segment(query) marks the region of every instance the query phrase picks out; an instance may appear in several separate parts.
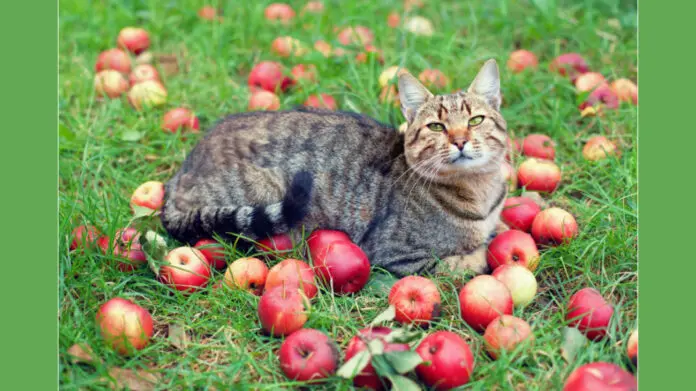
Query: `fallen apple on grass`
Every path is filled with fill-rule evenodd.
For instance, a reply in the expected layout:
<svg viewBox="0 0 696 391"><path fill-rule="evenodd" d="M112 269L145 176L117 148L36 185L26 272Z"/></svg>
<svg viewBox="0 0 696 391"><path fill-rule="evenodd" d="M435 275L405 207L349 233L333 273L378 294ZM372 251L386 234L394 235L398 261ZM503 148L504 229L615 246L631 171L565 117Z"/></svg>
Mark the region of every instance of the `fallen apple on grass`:
<svg viewBox="0 0 696 391"><path fill-rule="evenodd" d="M352 242L349 236L344 232L336 230L317 229L312 232L307 239L308 254L311 258L313 260L330 244L337 241L341 241Z"/></svg>
<svg viewBox="0 0 696 391"><path fill-rule="evenodd" d="M459 293L460 307L462 319L470 326L474 329L480 332L484 331L489 324L496 318L501 315L512 315L513 303L511 293L505 285L494 277L489 275L480 275L475 277L465 284Z"/></svg>
<svg viewBox="0 0 696 391"><path fill-rule="evenodd" d="M619 100L618 98L608 85L604 84L598 87L591 92L586 99L586 100L579 105L579 110L584 111L590 108L594 113L601 112L604 108L611 109L617 109L619 105Z"/></svg>
<svg viewBox="0 0 696 391"><path fill-rule="evenodd" d="M440 89L444 89L449 84L449 80L443 72L438 69L426 69L419 74L418 78L423 84L425 86L429 88Z"/></svg>
<svg viewBox="0 0 696 391"><path fill-rule="evenodd" d="M102 96L107 96L110 98L116 98L120 96L128 90L128 83L125 78L120 72L113 70L103 70L95 75L94 86L97 95Z"/></svg>
<svg viewBox="0 0 696 391"><path fill-rule="evenodd" d="M425 362L416 367L416 372L421 380L429 387L439 390L447 390L464 385L469 381L474 369L474 358L468 343L458 335L449 331L438 331L429 335L422 340L415 350Z"/></svg>
<svg viewBox="0 0 696 391"><path fill-rule="evenodd" d="M533 52L527 50L521 49L512 52L507 62L508 69L514 73L519 73L527 69L536 69L538 65L538 60L536 56Z"/></svg>
<svg viewBox="0 0 696 391"><path fill-rule="evenodd" d="M229 287L235 289L241 289L246 290L255 295L260 296L264 290L269 271L265 263L256 258L240 258L231 263L226 270L224 277L224 283Z"/></svg>
<svg viewBox="0 0 696 391"><path fill-rule="evenodd" d="M552 161L535 158L528 158L520 164L517 171L518 185L525 188L527 190L543 192L551 192L555 191L561 179L561 169Z"/></svg>
<svg viewBox="0 0 696 391"><path fill-rule="evenodd" d="M129 82L131 86L135 85L135 84L149 80L160 81L160 77L159 73L155 67L149 64L138 64L129 75Z"/></svg>
<svg viewBox="0 0 696 391"><path fill-rule="evenodd" d="M349 27L343 28L338 34L338 40L341 44L346 46L350 45L354 45L363 46L372 44L374 40L374 34L368 27L357 25L359 26Z"/></svg>
<svg viewBox="0 0 696 391"><path fill-rule="evenodd" d="M323 13L324 9L324 4L320 1L309 1L303 8L303 12L308 13L319 14Z"/></svg>
<svg viewBox="0 0 696 391"><path fill-rule="evenodd" d="M544 245L555 245L569 242L577 235L578 231L577 223L574 217L568 212L560 208L552 207L541 211L535 218L532 224L531 233L537 244Z"/></svg>
<svg viewBox="0 0 696 391"><path fill-rule="evenodd" d="M568 302L567 307L566 319L571 327L576 327L591 340L601 339L605 337L614 311L613 308L596 289L590 288L583 288L572 295Z"/></svg>
<svg viewBox="0 0 696 391"><path fill-rule="evenodd" d="M119 353L123 355L127 355L132 353L136 350L141 350L147 346L153 334L153 320L151 315L147 310L131 301L123 298L116 297L111 299L102 305L99 309L96 316L96 322L101 335L106 343Z"/></svg>
<svg viewBox="0 0 696 391"><path fill-rule="evenodd" d="M387 25L391 28L397 28L400 24L401 19L400 15L396 12L390 12L387 17Z"/></svg>
<svg viewBox="0 0 696 391"><path fill-rule="evenodd" d="M281 92L287 90L294 82L291 78L284 76L281 64L271 61L262 61L254 66L251 71L248 78L248 84L251 89L259 88L274 93L277 91Z"/></svg>
<svg viewBox="0 0 696 391"><path fill-rule="evenodd" d="M492 276L502 282L510 291L514 307L523 307L530 304L536 294L538 285L534 274L526 267L516 264L507 264L499 267L493 271Z"/></svg>
<svg viewBox="0 0 696 391"><path fill-rule="evenodd" d="M618 151L616 144L615 144L603 136L593 136L588 140L583 148L582 153L584 158L589 161L595 161L602 160L610 156L617 155Z"/></svg>
<svg viewBox="0 0 696 391"><path fill-rule="evenodd" d="M553 160L555 157L555 143L549 136L542 134L531 134L524 138L522 145L522 151L525 156L541 159Z"/></svg>
<svg viewBox="0 0 696 391"><path fill-rule="evenodd" d="M275 94L271 92L263 90L259 90L252 93L249 100L248 109L250 111L256 110L275 111L280 108L280 102L279 97Z"/></svg>
<svg viewBox="0 0 696 391"><path fill-rule="evenodd" d="M407 276L397 281L392 287L389 294L388 299L389 304L395 306L395 320L403 324L412 324L420 326L426 325L436 318L440 316L441 297L436 284L429 279L419 276Z"/></svg>
<svg viewBox="0 0 696 391"><path fill-rule="evenodd" d="M147 258L140 243L140 233L134 228L129 227L120 229L115 233L114 238L111 244L114 255L124 260L118 264L119 270L126 272L135 270L138 267L147 263ZM109 238L106 238L106 241L101 241L100 246L103 253L107 255L109 248Z"/></svg>
<svg viewBox="0 0 696 391"><path fill-rule="evenodd" d="M281 37L277 37L272 43L271 48L271 52L281 57L287 58L291 56L296 57L301 56L307 53L308 49L298 40L292 37L288 36L283 36Z"/></svg>
<svg viewBox="0 0 696 391"><path fill-rule="evenodd" d="M131 105L138 111L145 109L161 106L166 103L168 94L166 89L159 81L153 80L147 80L133 85L128 93L128 99Z"/></svg>
<svg viewBox="0 0 696 391"><path fill-rule="evenodd" d="M585 59L579 53L566 53L558 56L550 63L549 68L551 72L557 73L563 76L567 76L574 82L578 76L589 71L589 67Z"/></svg>
<svg viewBox="0 0 696 391"><path fill-rule="evenodd" d="M132 27L124 27L119 33L117 39L117 45L121 48L137 55L146 50L150 44L150 40L148 32L142 28Z"/></svg>
<svg viewBox="0 0 696 391"><path fill-rule="evenodd" d="M101 234L95 227L88 225L81 225L72 230L71 236L72 240L70 246L70 250L87 249L95 248L98 242L98 240Z"/></svg>
<svg viewBox="0 0 696 391"><path fill-rule="evenodd" d="M571 373L564 384L563 391L638 391L637 379L632 374L615 364L606 362L595 362L580 366Z"/></svg>
<svg viewBox="0 0 696 391"><path fill-rule="evenodd" d="M510 354L520 345L526 343L530 343L534 341L534 337L528 323L522 319L509 315L502 315L493 320L486 329L484 335L484 339L486 342L486 349L492 358L496 359L503 354Z"/></svg>
<svg viewBox="0 0 696 391"><path fill-rule="evenodd" d="M541 210L540 206L533 200L527 197L510 197L504 202L503 209L501 213L501 220L511 228L526 232L530 231L534 219Z"/></svg>
<svg viewBox="0 0 696 391"><path fill-rule="evenodd" d="M335 99L331 95L322 93L317 95L310 95L304 103L303 105L310 107L331 110L337 110L337 105Z"/></svg>
<svg viewBox="0 0 696 391"><path fill-rule="evenodd" d="M323 332L313 329L301 329L288 336L282 344L278 353L281 368L283 372L289 379L301 381L305 381L325 378L335 373L338 365L339 357L339 352L335 344Z"/></svg>
<svg viewBox="0 0 696 391"><path fill-rule="evenodd" d="M611 89L620 101L630 102L637 106L638 100L638 88L636 84L632 81L628 79L623 78L615 80L611 83L610 87Z"/></svg>
<svg viewBox="0 0 696 391"><path fill-rule="evenodd" d="M180 247L172 250L164 257L164 264L160 269L160 278L162 282L173 287L177 290L185 292L193 292L206 286L210 279L211 269L204 255L197 249L189 247Z"/></svg>
<svg viewBox="0 0 696 391"><path fill-rule="evenodd" d="M303 327L308 318L307 312L305 308L305 300L301 294L297 286L286 285L273 287L268 287L268 278L266 288L258 304L258 316L262 326L265 331L274 336L284 336L289 335Z"/></svg>
<svg viewBox="0 0 696 391"><path fill-rule="evenodd" d="M294 288L301 288L306 296L310 299L316 296L318 289L315 282L315 274L312 268L306 263L300 260L289 258L282 261L271 268L268 274L266 281L265 289L270 290L276 287L281 287L285 286L287 289Z"/></svg>
<svg viewBox="0 0 696 391"><path fill-rule="evenodd" d="M271 256L275 258L278 258L289 253L293 250L294 246L292 239L288 234L279 234L271 237L258 240L255 247L260 251L272 253Z"/></svg>
<svg viewBox="0 0 696 391"><path fill-rule="evenodd" d="M318 78L317 74L318 74L316 66L312 64L307 65L303 64L299 64L294 66L291 70L291 74L294 80L299 84L306 84L315 83Z"/></svg>
<svg viewBox="0 0 696 391"><path fill-rule="evenodd" d="M273 3L265 8L264 15L267 20L275 22L279 22L285 25L289 25L291 21L295 18L296 13L290 5L283 3Z"/></svg>
<svg viewBox="0 0 696 391"><path fill-rule="evenodd" d="M113 70L125 74L129 73L131 70L131 60L127 53L119 49L110 49L100 53L98 56L95 67L96 72L100 72L106 70Z"/></svg>
<svg viewBox="0 0 696 391"><path fill-rule="evenodd" d="M595 72L586 72L586 73L579 75L575 81L576 89L580 92L584 92L593 91L594 89L607 83L605 78L602 74Z"/></svg>
<svg viewBox="0 0 696 391"><path fill-rule="evenodd" d="M163 116L162 129L173 133L181 130L182 131L189 130L194 132L194 133L199 131L199 120L193 112L187 108L179 107L169 111Z"/></svg>
<svg viewBox="0 0 696 391"><path fill-rule="evenodd" d="M332 53L332 46L328 43L322 40L319 40L314 42L314 49L321 53L324 57L330 57Z"/></svg>
<svg viewBox="0 0 696 391"><path fill-rule="evenodd" d="M630 360L634 365L638 365L638 329L632 331L629 337L627 344L627 355Z"/></svg>
<svg viewBox="0 0 696 391"><path fill-rule="evenodd" d="M198 16L202 19L210 21L221 20L222 20L222 17L218 17L218 10L215 8L211 6L204 6L200 8L198 12Z"/></svg>
<svg viewBox="0 0 696 391"><path fill-rule="evenodd" d="M515 229L511 229L497 235L489 244L487 254L487 262L493 272L502 265L515 264L523 266L531 271L535 270L538 265L539 259L539 253L533 237L528 233Z"/></svg>
<svg viewBox="0 0 696 391"><path fill-rule="evenodd" d="M336 241L326 246L316 256L312 258L317 274L328 287L331 287L334 292L338 294L345 294L356 293L362 289L369 280L370 272L370 263L366 255L358 246L351 242L345 241Z"/></svg>
<svg viewBox="0 0 696 391"><path fill-rule="evenodd" d="M155 211L160 210L164 202L164 184L159 181L147 181L136 188L131 197L130 204L131 208L135 210L139 207L146 208Z"/></svg>
<svg viewBox="0 0 696 391"><path fill-rule="evenodd" d="M420 16L411 16L405 20L404 24L404 28L411 33L418 36L432 36L435 31L433 24L430 20L424 17Z"/></svg>
<svg viewBox="0 0 696 391"><path fill-rule="evenodd" d="M208 263L212 267L216 269L223 269L227 266L226 257L224 251L224 246L213 239L208 238L206 239L200 239L195 243L194 248L198 249L203 255Z"/></svg>

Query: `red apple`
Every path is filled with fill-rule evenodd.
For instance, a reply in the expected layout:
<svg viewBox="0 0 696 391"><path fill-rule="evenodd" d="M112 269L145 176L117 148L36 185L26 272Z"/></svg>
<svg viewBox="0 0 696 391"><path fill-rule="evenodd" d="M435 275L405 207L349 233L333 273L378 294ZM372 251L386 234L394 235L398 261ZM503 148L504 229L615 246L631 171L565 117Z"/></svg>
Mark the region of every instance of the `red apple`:
<svg viewBox="0 0 696 391"><path fill-rule="evenodd" d="M418 78L427 88L444 89L449 84L449 80L445 74L441 71L437 69L427 69L419 74Z"/></svg>
<svg viewBox="0 0 696 391"><path fill-rule="evenodd" d="M206 260L210 265L216 269L222 269L227 266L226 257L224 251L224 247L214 239L208 239L201 239L196 242L194 246L197 249L202 253Z"/></svg>
<svg viewBox="0 0 696 391"><path fill-rule="evenodd" d="M131 208L137 206L147 208L153 210L160 210L164 201L164 183L157 181L149 181L138 186L132 195L130 202Z"/></svg>
<svg viewBox="0 0 696 391"><path fill-rule="evenodd" d="M256 110L275 111L279 109L280 105L280 101L277 95L273 93L263 90L253 92L249 99L248 110L251 111Z"/></svg>
<svg viewBox="0 0 696 391"><path fill-rule="evenodd" d="M364 51L359 52L356 56L355 59L357 63L363 63L361 64L367 63L370 55L373 54L377 63L384 64L384 58L383 53L381 50L370 44L364 45Z"/></svg>
<svg viewBox="0 0 696 391"><path fill-rule="evenodd" d="M584 58L579 53L568 53L557 56L549 65L549 70L553 72L558 73L563 76L567 76L574 82L577 77L581 74L589 71L588 65Z"/></svg>
<svg viewBox="0 0 696 391"><path fill-rule="evenodd" d="M324 57L330 57L332 53L332 48L330 44L322 40L319 40L314 43L314 49L318 51L324 55Z"/></svg>
<svg viewBox="0 0 696 391"><path fill-rule="evenodd" d="M387 23L390 28L396 28L399 26L400 22L400 15L396 12L390 12L387 18Z"/></svg>
<svg viewBox="0 0 696 391"><path fill-rule="evenodd" d="M311 267L306 263L296 259L289 258L282 261L271 268L266 279L266 291L278 286L297 287L301 287L306 296L310 299L316 296L318 290L315 281L315 274Z"/></svg>
<svg viewBox="0 0 696 391"><path fill-rule="evenodd" d="M193 292L206 286L209 281L211 272L210 267L203 254L197 249L189 247L180 247L170 251L165 257L165 265L160 268L160 277L162 281L180 291L189 292Z"/></svg>
<svg viewBox="0 0 696 391"><path fill-rule="evenodd" d="M510 71L514 73L519 73L527 69L536 69L538 65L538 60L535 54L530 51L521 49L512 52L507 62L507 66Z"/></svg>
<svg viewBox="0 0 696 391"><path fill-rule="evenodd" d="M135 228L127 227L117 231L114 237L112 245L114 255L124 259L124 262L120 262L118 266L121 271L126 272L135 270L136 267L147 263L147 258L140 243L140 234ZM108 238L100 243L103 253L107 255L109 247Z"/></svg>
<svg viewBox="0 0 696 391"><path fill-rule="evenodd" d="M511 228L526 232L530 231L534 219L541 210L540 206L533 200L527 197L510 197L504 202L503 209L501 213L501 220Z"/></svg>
<svg viewBox="0 0 696 391"><path fill-rule="evenodd" d="M575 82L576 89L580 92L586 92L591 91L600 86L606 84L606 79L602 74L595 72L588 72L582 74L578 76Z"/></svg>
<svg viewBox="0 0 696 391"><path fill-rule="evenodd" d="M114 70L125 74L130 72L131 68L131 60L127 53L119 49L110 49L100 53L97 59L95 67L96 72L100 72L104 70Z"/></svg>
<svg viewBox="0 0 696 391"><path fill-rule="evenodd" d="M487 258L488 264L493 271L501 265L510 264L518 264L527 268L532 271L536 269L539 261L539 253L534 239L530 234L516 229L511 229L497 235L490 243L488 247Z"/></svg>
<svg viewBox="0 0 696 391"><path fill-rule="evenodd" d="M323 13L324 9L324 4L320 1L309 1L303 8L303 12L313 13L315 14L319 14Z"/></svg>
<svg viewBox="0 0 696 391"><path fill-rule="evenodd" d="M549 136L541 134L531 134L524 138L522 146L523 154L529 157L536 157L534 158L553 160L555 157L555 143Z"/></svg>
<svg viewBox="0 0 696 391"><path fill-rule="evenodd" d="M253 294L260 296L264 289L269 271L266 265L260 260L256 258L240 258L231 263L225 272L224 279L225 284L231 288L237 288L246 290Z"/></svg>
<svg viewBox="0 0 696 391"><path fill-rule="evenodd" d="M284 91L293 84L293 80L290 78L283 75L282 67L279 63L270 61L264 61L255 65L251 71L248 80L248 84L251 89L256 88L260 88L269 92Z"/></svg>
<svg viewBox="0 0 696 391"><path fill-rule="evenodd" d="M596 161L604 159L609 156L617 154L617 146L612 142L603 136L593 136L588 140L583 148L583 157L587 160L592 161Z"/></svg>
<svg viewBox="0 0 696 391"><path fill-rule="evenodd" d="M128 90L128 83L122 74L114 70L105 70L95 74L94 85L95 90L98 96L107 96L110 98L116 98L120 96Z"/></svg>
<svg viewBox="0 0 696 391"><path fill-rule="evenodd" d="M302 43L298 40L292 37L288 36L283 36L281 37L277 37L272 43L271 47L271 51L280 57L301 56L307 53L307 50Z"/></svg>
<svg viewBox="0 0 696 391"><path fill-rule="evenodd" d="M588 108L592 108L596 111L600 111L604 107L611 109L616 109L619 105L619 99L607 84L602 84L591 92L585 101L579 105L579 110L584 110Z"/></svg>
<svg viewBox="0 0 696 391"><path fill-rule="evenodd" d="M330 244L337 241L343 241L352 242L349 236L344 232L336 230L330 230L318 229L313 231L307 239L307 245L310 258L314 261L321 251Z"/></svg>
<svg viewBox="0 0 696 391"><path fill-rule="evenodd" d="M273 3L266 7L264 14L266 19L270 21L278 21L283 24L288 25L296 15L295 12L290 5L283 3Z"/></svg>
<svg viewBox="0 0 696 391"><path fill-rule="evenodd" d="M606 334L614 311L612 306L608 303L596 289L590 288L583 288L572 295L568 302L566 318L570 325L576 327L582 332L591 340L602 339Z"/></svg>
<svg viewBox="0 0 696 391"><path fill-rule="evenodd" d="M615 80L611 83L610 87L611 89L620 101L631 102L634 104L638 104L638 88L636 84L632 81L628 79L623 78Z"/></svg>
<svg viewBox="0 0 696 391"><path fill-rule="evenodd" d="M515 307L523 307L529 304L533 299L537 291L538 284L534 275L528 268L517 264L508 264L498 267L493 271L492 276L502 282L509 290Z"/></svg>
<svg viewBox="0 0 696 391"><path fill-rule="evenodd" d="M460 306L461 314L464 321L477 331L484 331L487 326L497 317L504 314L511 315L513 308L513 303L510 291L504 284L493 277L489 275L480 275L475 277L465 284L459 294Z"/></svg>
<svg viewBox="0 0 696 391"><path fill-rule="evenodd" d="M638 361L638 331L636 328L630 335L627 344L627 354L629 358L634 365L637 365Z"/></svg>
<svg viewBox="0 0 696 391"><path fill-rule="evenodd" d="M149 64L139 64L134 68L129 77L129 81L131 86L135 85L135 84L149 80L160 81L160 77L158 72L156 68Z"/></svg>
<svg viewBox="0 0 696 391"><path fill-rule="evenodd" d="M347 27L341 30L338 35L338 39L341 44L346 46L351 45L356 45L363 46L367 45L372 44L374 39L374 35L372 31L367 27L358 25L354 27Z"/></svg>
<svg viewBox="0 0 696 391"><path fill-rule="evenodd" d="M412 323L416 325L426 325L440 315L441 298L439 292L435 283L425 277L417 276L407 276L397 281L392 287L389 294L388 299L389 304L394 306L396 311L395 320L403 324Z"/></svg>
<svg viewBox="0 0 696 391"><path fill-rule="evenodd" d="M122 355L126 355L130 353L134 350L140 350L146 347L149 343L150 339L153 335L153 320L151 314L145 309L129 300L117 297L111 299L102 305L99 309L96 316L96 322L102 336L107 344Z"/></svg>
<svg viewBox="0 0 696 391"><path fill-rule="evenodd" d="M258 303L258 315L263 329L272 335L277 336L281 336L288 335L302 328L308 318L303 297L300 294L297 286L279 286L272 288L268 286L268 278L267 280L266 289Z"/></svg>
<svg viewBox="0 0 696 391"><path fill-rule="evenodd" d="M268 238L262 239L257 242L256 248L260 251L273 253L273 257L278 258L285 254L289 253L294 249L294 245L290 236L286 234L281 234Z"/></svg>
<svg viewBox="0 0 696 391"><path fill-rule="evenodd" d="M180 130L190 130L195 133L199 131L199 120L193 112L187 108L179 107L169 111L163 116L162 129L173 133L175 133Z"/></svg>
<svg viewBox="0 0 696 391"><path fill-rule="evenodd" d="M637 381L634 376L617 365L612 363L602 362L593 362L595 363L586 364L573 371L567 379L564 386L563 391L638 391L638 386Z"/></svg>
<svg viewBox="0 0 696 391"><path fill-rule="evenodd" d="M520 164L517 173L518 182L520 187L524 187L527 191L553 192L557 187L561 179L561 169L552 161L534 158L528 158Z"/></svg>
<svg viewBox="0 0 696 391"><path fill-rule="evenodd" d="M330 94L323 94L313 95L309 96L307 100L304 102L304 106L319 108L330 110L337 110L337 105L335 100Z"/></svg>
<svg viewBox="0 0 696 391"><path fill-rule="evenodd" d="M538 244L547 245L558 244L571 241L577 235L578 229L575 218L571 214L564 210L559 208L553 207L542 211L536 216L532 225L531 233L535 240Z"/></svg>
<svg viewBox="0 0 696 391"><path fill-rule="evenodd" d="M295 81L301 84L309 84L317 82L317 70L316 66L312 65L298 64L292 68L291 73Z"/></svg>
<svg viewBox="0 0 696 391"><path fill-rule="evenodd" d="M120 48L127 50L135 54L138 54L146 50L150 44L150 40L148 32L141 28L129 27L125 27L118 33L117 43Z"/></svg>
<svg viewBox="0 0 696 391"><path fill-rule="evenodd" d="M218 16L218 10L215 8L211 6L203 6L203 7L199 9L198 14L199 17L206 20L213 21L217 19L217 20L221 20L222 18Z"/></svg>
<svg viewBox="0 0 696 391"><path fill-rule="evenodd" d="M392 330L386 327L373 327L360 330L357 335L350 340L345 353L345 361L347 362L358 353L367 349L367 343L376 340L381 340L383 344L385 352L406 351L410 349L408 344L398 343L387 343L384 338L390 334ZM353 386L360 388L364 388L374 390L383 390L386 380L379 377L370 362L362 371L353 378Z"/></svg>
<svg viewBox="0 0 696 391"><path fill-rule="evenodd" d="M488 326L485 331L484 336L486 343L486 348L489 354L493 359L497 359L502 352L510 353L519 345L526 342L528 343L534 341L534 337L532 333L531 328L527 322L522 319L509 315L502 315L493 320Z"/></svg>
<svg viewBox="0 0 696 391"><path fill-rule="evenodd" d="M97 245L98 239L101 235L98 229L92 226L84 225L80 225L73 230L71 236L72 240L70 246L70 250L82 249L87 248L93 248Z"/></svg>
<svg viewBox="0 0 696 391"><path fill-rule="evenodd" d="M150 108L160 106L166 103L167 99L167 91L163 85L159 81L151 80L147 80L133 85L128 93L128 99L130 103L135 109L139 111L146 108Z"/></svg>
<svg viewBox="0 0 696 391"><path fill-rule="evenodd" d="M429 387L439 390L447 390L464 385L469 381L474 368L474 359L471 350L466 342L458 335L449 331L437 331L423 339L415 350L425 362L416 367L416 372L421 380Z"/></svg>
<svg viewBox="0 0 696 391"><path fill-rule="evenodd" d="M330 244L321 251L316 258L312 258L318 274L321 279L338 294L344 294L355 293L361 290L368 281L370 274L370 263L364 252L356 245L347 241L338 241Z"/></svg>
<svg viewBox="0 0 696 391"><path fill-rule="evenodd" d="M282 344L278 354L282 371L289 379L301 381L305 381L324 378L333 374L337 369L339 358L339 353L335 344L323 333L314 329L301 329L288 336Z"/></svg>

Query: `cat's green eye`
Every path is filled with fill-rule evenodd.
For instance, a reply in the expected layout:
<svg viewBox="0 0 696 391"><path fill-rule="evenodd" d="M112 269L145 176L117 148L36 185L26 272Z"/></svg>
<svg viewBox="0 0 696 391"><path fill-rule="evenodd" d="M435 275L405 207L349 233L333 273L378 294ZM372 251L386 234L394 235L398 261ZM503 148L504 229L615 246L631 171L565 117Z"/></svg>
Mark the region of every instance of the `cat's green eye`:
<svg viewBox="0 0 696 391"><path fill-rule="evenodd" d="M430 123L432 124L428 124L427 126L430 130L438 132L441 132L445 130L445 126L443 124L439 123Z"/></svg>
<svg viewBox="0 0 696 391"><path fill-rule="evenodd" d="M475 126L478 125L482 123L484 118L483 116L478 116L471 118L468 123L470 127L471 126Z"/></svg>

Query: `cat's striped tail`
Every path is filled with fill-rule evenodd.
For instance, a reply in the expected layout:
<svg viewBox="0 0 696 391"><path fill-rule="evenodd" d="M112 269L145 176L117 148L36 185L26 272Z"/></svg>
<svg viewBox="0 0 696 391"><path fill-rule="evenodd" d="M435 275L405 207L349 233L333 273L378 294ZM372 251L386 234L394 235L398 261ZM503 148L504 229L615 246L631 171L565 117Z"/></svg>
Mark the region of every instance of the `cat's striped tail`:
<svg viewBox="0 0 696 391"><path fill-rule="evenodd" d="M161 222L170 235L179 241L191 244L202 238L209 237L216 233L224 237L232 238L239 235L255 240L286 232L302 220L308 212L313 186L313 178L309 172L301 171L294 176L282 201L273 204L254 206L226 206L214 207L210 206L192 210L182 211L175 207L173 200L166 200L161 212Z"/></svg>

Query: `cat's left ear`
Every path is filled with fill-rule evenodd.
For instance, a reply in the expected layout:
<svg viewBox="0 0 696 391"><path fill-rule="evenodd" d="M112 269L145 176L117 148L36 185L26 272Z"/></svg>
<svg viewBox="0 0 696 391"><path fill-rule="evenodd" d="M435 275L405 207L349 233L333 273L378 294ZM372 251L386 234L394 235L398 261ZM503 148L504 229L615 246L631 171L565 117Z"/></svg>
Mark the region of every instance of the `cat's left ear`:
<svg viewBox="0 0 696 391"><path fill-rule="evenodd" d="M434 95L414 77L410 74L405 72L399 76L398 84L399 98L401 105L402 113L410 124L412 122L418 109L425 101Z"/></svg>
<svg viewBox="0 0 696 391"><path fill-rule="evenodd" d="M468 92L478 95L484 98L490 106L499 111L501 102L500 85L500 81L498 65L494 59L489 59L483 66L468 89Z"/></svg>

